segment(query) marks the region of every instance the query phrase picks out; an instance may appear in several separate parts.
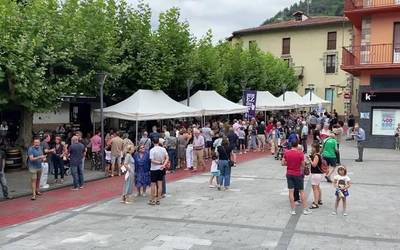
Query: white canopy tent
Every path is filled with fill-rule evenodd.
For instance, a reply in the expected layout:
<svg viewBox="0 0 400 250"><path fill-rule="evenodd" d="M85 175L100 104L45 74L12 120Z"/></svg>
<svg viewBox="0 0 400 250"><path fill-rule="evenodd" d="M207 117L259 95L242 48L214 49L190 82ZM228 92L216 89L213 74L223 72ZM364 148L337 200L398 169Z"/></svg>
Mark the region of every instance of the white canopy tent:
<svg viewBox="0 0 400 250"><path fill-rule="evenodd" d="M201 111L197 109L185 106L180 103L175 101L162 91L146 90L140 89L127 99L116 104L103 109L103 115L107 118L114 118L126 120L137 121L136 126L136 140L137 142L138 126L138 121L154 120L169 119L187 117L196 117L202 115ZM99 115L100 108L94 111Z"/></svg>
<svg viewBox="0 0 400 250"><path fill-rule="evenodd" d="M278 98L283 101L284 101L285 104L292 107L293 108L299 108L310 107L310 103L304 100L300 95L293 91L287 91Z"/></svg>
<svg viewBox="0 0 400 250"><path fill-rule="evenodd" d="M256 104L257 110L263 111L278 110L282 110L289 109L293 108L293 106L286 103L281 99L278 98L273 95L268 91L257 91L257 95Z"/></svg>
<svg viewBox="0 0 400 250"><path fill-rule="evenodd" d="M330 104L330 102L321 98L312 92L308 92L307 94L302 97L302 99L306 102L308 102L310 106L318 106L322 104Z"/></svg>
<svg viewBox="0 0 400 250"><path fill-rule="evenodd" d="M203 116L205 116L231 114L244 113L249 109L245 106L240 105L232 102L220 95L214 90L208 91L199 90L195 94L190 97L189 102L189 106L196 109L200 110ZM181 104L186 105L187 103L187 99L181 102Z"/></svg>

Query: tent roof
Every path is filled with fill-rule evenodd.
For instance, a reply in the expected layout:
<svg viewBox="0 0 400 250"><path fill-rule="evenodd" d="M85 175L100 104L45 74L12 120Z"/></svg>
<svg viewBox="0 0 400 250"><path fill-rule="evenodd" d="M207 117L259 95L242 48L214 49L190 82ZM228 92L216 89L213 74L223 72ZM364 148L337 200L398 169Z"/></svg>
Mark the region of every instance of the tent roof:
<svg viewBox="0 0 400 250"><path fill-rule="evenodd" d="M138 121L151 120L166 119L186 117L192 117L201 116L200 110L183 105L175 101L167 95L161 90L153 91L155 90L146 90L140 89L128 98L112 106L103 109L104 117ZM96 112L100 111L98 108Z"/></svg>
<svg viewBox="0 0 400 250"><path fill-rule="evenodd" d="M283 101L283 100L278 98L273 95L268 91L257 91L257 93L256 106L258 110L279 110L290 109L294 107L284 102Z"/></svg>
<svg viewBox="0 0 400 250"><path fill-rule="evenodd" d="M330 102L323 99L318 96L314 93L313 92L309 92L301 98L312 106L317 106L321 104L329 104Z"/></svg>
<svg viewBox="0 0 400 250"><path fill-rule="evenodd" d="M300 95L293 91L288 91L284 93L285 97L285 104L286 104L293 107L293 108L297 108L310 107L310 106L309 102L304 100ZM279 99L283 101L283 93L279 98Z"/></svg>
<svg viewBox="0 0 400 250"><path fill-rule="evenodd" d="M217 93L216 91L212 90L208 91L200 90L190 97L190 104L189 102L190 107L201 110L203 115L217 115L228 114L243 113L247 112L247 107L232 102ZM187 99L180 102L186 106Z"/></svg>

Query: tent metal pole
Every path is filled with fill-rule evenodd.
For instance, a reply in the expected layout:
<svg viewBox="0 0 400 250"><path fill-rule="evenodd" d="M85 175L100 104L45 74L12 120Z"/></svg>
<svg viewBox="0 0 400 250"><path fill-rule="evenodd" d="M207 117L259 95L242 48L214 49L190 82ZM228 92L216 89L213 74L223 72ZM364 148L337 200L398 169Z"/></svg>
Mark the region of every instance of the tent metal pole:
<svg viewBox="0 0 400 250"><path fill-rule="evenodd" d="M264 121L266 125L267 119L267 112L265 109L264 114Z"/></svg>
<svg viewBox="0 0 400 250"><path fill-rule="evenodd" d="M135 131L135 144L137 147L138 143L138 125L139 121L137 119L136 121L136 125L135 128L136 126Z"/></svg>

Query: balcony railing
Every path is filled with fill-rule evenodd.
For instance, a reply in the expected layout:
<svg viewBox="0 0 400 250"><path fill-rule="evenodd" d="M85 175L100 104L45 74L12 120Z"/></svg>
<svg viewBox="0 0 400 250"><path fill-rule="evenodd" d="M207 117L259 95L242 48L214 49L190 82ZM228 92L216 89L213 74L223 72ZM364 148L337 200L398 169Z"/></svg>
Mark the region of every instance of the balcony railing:
<svg viewBox="0 0 400 250"><path fill-rule="evenodd" d="M342 63L342 67L349 67L388 66L393 66L398 65L400 68L400 43L398 44L382 44L366 45L345 47L343 48Z"/></svg>
<svg viewBox="0 0 400 250"><path fill-rule="evenodd" d="M391 7L400 6L400 0L345 0L345 11L350 11L358 9L369 8L389 7Z"/></svg>

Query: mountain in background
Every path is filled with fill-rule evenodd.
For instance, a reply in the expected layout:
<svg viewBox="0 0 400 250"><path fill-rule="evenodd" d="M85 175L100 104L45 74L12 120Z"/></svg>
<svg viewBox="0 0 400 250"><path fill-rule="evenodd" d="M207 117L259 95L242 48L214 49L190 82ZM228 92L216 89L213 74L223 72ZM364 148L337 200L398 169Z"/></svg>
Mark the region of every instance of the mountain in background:
<svg viewBox="0 0 400 250"><path fill-rule="evenodd" d="M343 14L344 0L309 0L310 4L309 5L309 16L342 16ZM304 0L294 4L289 7L284 9L280 11L273 17L265 21L263 24L273 23L277 22L290 20L293 19L292 14L297 11L301 11L307 14L307 1Z"/></svg>

